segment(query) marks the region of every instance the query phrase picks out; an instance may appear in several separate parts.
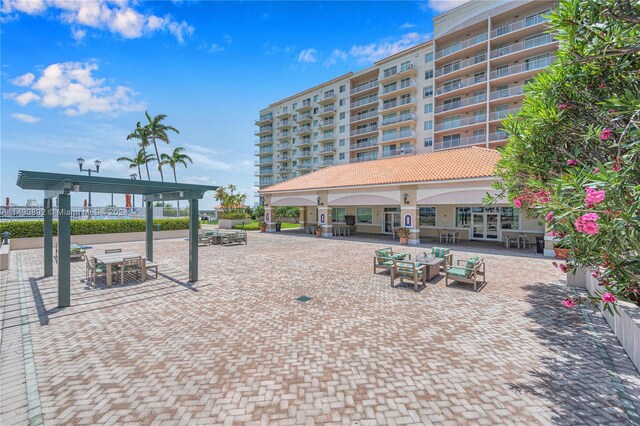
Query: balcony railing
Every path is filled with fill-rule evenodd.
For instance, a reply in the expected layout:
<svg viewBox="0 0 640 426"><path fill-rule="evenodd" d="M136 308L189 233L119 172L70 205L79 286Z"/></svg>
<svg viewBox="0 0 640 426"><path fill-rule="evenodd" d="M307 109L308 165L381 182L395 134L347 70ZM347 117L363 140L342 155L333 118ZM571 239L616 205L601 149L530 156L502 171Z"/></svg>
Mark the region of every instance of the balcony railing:
<svg viewBox="0 0 640 426"><path fill-rule="evenodd" d="M383 134L382 139L383 142L386 142L411 138L415 138L415 131L411 130L407 131L397 132L395 132Z"/></svg>
<svg viewBox="0 0 640 426"><path fill-rule="evenodd" d="M368 83L361 85L351 89L350 94L353 95L357 94L370 89L378 87L378 83L377 79L373 80Z"/></svg>
<svg viewBox="0 0 640 426"><path fill-rule="evenodd" d="M310 150L301 150L298 154L298 156L299 158L310 157L312 156L312 154Z"/></svg>
<svg viewBox="0 0 640 426"><path fill-rule="evenodd" d="M486 122L487 115L483 114L484 115L475 116L462 119L449 121L437 124L434 127L434 131L437 132L475 124L477 124Z"/></svg>
<svg viewBox="0 0 640 426"><path fill-rule="evenodd" d="M487 57L487 53L481 53L471 58L447 64L442 67L437 69L435 73L435 77L437 78L444 75L449 74L462 69L481 63L486 62Z"/></svg>
<svg viewBox="0 0 640 426"><path fill-rule="evenodd" d="M521 42L509 45L498 48L491 51L491 59L496 58L529 49L540 46L549 44L557 42L551 34L544 34L543 36L537 37L531 39L525 40Z"/></svg>
<svg viewBox="0 0 640 426"><path fill-rule="evenodd" d="M310 132L311 130L311 126L307 125L308 126L302 126L297 129L296 134L302 134L300 133Z"/></svg>
<svg viewBox="0 0 640 426"><path fill-rule="evenodd" d="M490 93L490 100L500 99L508 97L515 96L523 94L523 87L521 86L517 86L515 87L511 87L511 88L494 91Z"/></svg>
<svg viewBox="0 0 640 426"><path fill-rule="evenodd" d="M499 132L490 133L489 137L489 141L493 142L498 141L507 140L508 134L507 132L501 131L497 131Z"/></svg>
<svg viewBox="0 0 640 426"><path fill-rule="evenodd" d="M285 150L287 150L291 148L292 144L286 143L282 143L277 145L276 146L276 150L280 151Z"/></svg>
<svg viewBox="0 0 640 426"><path fill-rule="evenodd" d="M278 168L277 173L281 173L279 174L286 173L290 173L292 169L292 168L288 166L286 167L282 167Z"/></svg>
<svg viewBox="0 0 640 426"><path fill-rule="evenodd" d="M375 155L367 155L354 157L350 158L350 163L357 163L361 162L372 161L377 160L377 154Z"/></svg>
<svg viewBox="0 0 640 426"><path fill-rule="evenodd" d="M268 113L268 114L261 115L257 121L256 119L256 124L268 122L273 120L273 115L272 113Z"/></svg>
<svg viewBox="0 0 640 426"><path fill-rule="evenodd" d="M270 147L266 149L258 149L254 150L254 155L258 156L261 155L265 155L272 154L273 152L273 148Z"/></svg>
<svg viewBox="0 0 640 426"><path fill-rule="evenodd" d="M350 145L350 149L352 150L357 149L362 149L372 147L377 145L378 140L377 136L376 138L370 138L369 140Z"/></svg>
<svg viewBox="0 0 640 426"><path fill-rule="evenodd" d="M486 94L482 94L457 101L446 103L436 106L435 111L436 114L439 113L457 109L460 108L485 102L487 98Z"/></svg>
<svg viewBox="0 0 640 426"><path fill-rule="evenodd" d="M398 67L394 67L391 69L384 71L382 77L384 79L391 77L395 75L403 73L407 71L412 70L414 69L414 65L411 63L410 63L402 65L399 69Z"/></svg>
<svg viewBox="0 0 640 426"><path fill-rule="evenodd" d="M509 115L513 115L517 114L520 110L522 108L515 108L507 110L499 111L498 111L490 113L490 121L499 120L501 120L505 118Z"/></svg>
<svg viewBox="0 0 640 426"><path fill-rule="evenodd" d="M362 99L356 100L357 101L351 103L351 108L355 108L372 103L378 101L378 96L376 95L372 95L370 96Z"/></svg>
<svg viewBox="0 0 640 426"><path fill-rule="evenodd" d="M490 73L490 79L500 78L512 75L521 73L540 69L545 68L552 64L555 60L555 55L547 58L536 60L499 69L495 70Z"/></svg>
<svg viewBox="0 0 640 426"><path fill-rule="evenodd" d="M307 120L311 120L312 119L312 115L309 113L303 113L298 116L297 121L299 122Z"/></svg>
<svg viewBox="0 0 640 426"><path fill-rule="evenodd" d="M315 127L318 128L324 127L327 126L331 126L335 125L335 122L333 118L329 118L331 119L326 119L321 122L318 122Z"/></svg>
<svg viewBox="0 0 640 426"><path fill-rule="evenodd" d="M318 167L334 166L334 160L332 159L330 160L325 160L319 163L318 162Z"/></svg>
<svg viewBox="0 0 640 426"><path fill-rule="evenodd" d="M287 111L282 110L284 111L281 111L276 114L276 118L285 117L292 115L290 114L292 113L287 110Z"/></svg>
<svg viewBox="0 0 640 426"><path fill-rule="evenodd" d="M518 21L502 26L491 31L491 38L493 38L508 34L512 32L548 21L547 18L539 15L535 15L535 16Z"/></svg>
<svg viewBox="0 0 640 426"><path fill-rule="evenodd" d="M321 134L317 135L313 140L317 142L325 140L335 139L335 133L331 132L332 133Z"/></svg>
<svg viewBox="0 0 640 426"><path fill-rule="evenodd" d="M271 132L273 131L273 126L261 126L256 132L256 134L260 133Z"/></svg>
<svg viewBox="0 0 640 426"><path fill-rule="evenodd" d="M280 132L277 134L277 138L280 139L288 138L292 135L291 134L290 132Z"/></svg>
<svg viewBox="0 0 640 426"><path fill-rule="evenodd" d="M305 137L307 138L303 138L299 139L296 145L299 146L305 145L312 144L311 138L309 137Z"/></svg>
<svg viewBox="0 0 640 426"><path fill-rule="evenodd" d="M324 107L321 113L325 113L334 112L336 111L336 109L334 105L331 105Z"/></svg>
<svg viewBox="0 0 640 426"><path fill-rule="evenodd" d="M325 146L321 148L320 149L319 151L321 154L326 153L332 153L336 152L336 148L332 146Z"/></svg>
<svg viewBox="0 0 640 426"><path fill-rule="evenodd" d="M311 169L312 167L313 166L309 163L301 163L303 164L298 164L297 167L298 170L302 170Z"/></svg>
<svg viewBox="0 0 640 426"><path fill-rule="evenodd" d="M416 87L416 85L415 81L411 80L404 82L399 83L401 84L394 83L388 86L384 87L383 86L382 94L387 94L391 93L410 87Z"/></svg>
<svg viewBox="0 0 640 426"><path fill-rule="evenodd" d="M374 117L377 117L378 113L377 107L376 109L365 113L359 114L356 115L351 117L350 122L354 122Z"/></svg>
<svg viewBox="0 0 640 426"><path fill-rule="evenodd" d="M415 121L416 119L416 115L414 114L404 114L402 115L397 116L390 118L383 118L382 123L381 121L381 126L383 126L410 121Z"/></svg>
<svg viewBox="0 0 640 426"><path fill-rule="evenodd" d="M382 110L386 110L399 106L405 105L416 102L416 99L413 97L406 97L397 100L383 103Z"/></svg>
<svg viewBox="0 0 640 426"><path fill-rule="evenodd" d="M372 132L377 131L378 127L377 125L372 125L368 126L353 130L351 130L350 135L351 136L355 136L363 134Z"/></svg>
<svg viewBox="0 0 640 426"><path fill-rule="evenodd" d="M397 156L406 155L411 155L416 153L414 152L416 152L414 147L405 147L407 148L402 148L390 150L383 151L382 156L384 158Z"/></svg>
<svg viewBox="0 0 640 426"><path fill-rule="evenodd" d="M309 100L304 100L299 107L296 108L296 110L303 110L311 107L311 101Z"/></svg>
<svg viewBox="0 0 640 426"><path fill-rule="evenodd" d="M274 180L256 180L258 181L254 181L254 186L261 187L272 185L274 182Z"/></svg>
<svg viewBox="0 0 640 426"><path fill-rule="evenodd" d="M472 145L482 144L486 143L486 135L479 135L457 139L454 139L446 141L441 141L435 142L433 147L434 151L440 150L460 147Z"/></svg>
<svg viewBox="0 0 640 426"><path fill-rule="evenodd" d="M435 56L436 60L473 46L485 42L487 39L487 33L483 33L474 37L461 42L456 43L448 46L441 50L437 52Z"/></svg>
<svg viewBox="0 0 640 426"><path fill-rule="evenodd" d="M276 162L284 162L289 161L293 158L292 157L288 155L283 155L285 156L280 156L276 158Z"/></svg>
<svg viewBox="0 0 640 426"><path fill-rule="evenodd" d="M264 160L265 157L262 157L261 159L254 161L254 166L257 167L272 166L273 160L265 161Z"/></svg>
<svg viewBox="0 0 640 426"><path fill-rule="evenodd" d="M273 174L273 170L271 169L267 169L263 170L259 170L254 172L254 176L271 175Z"/></svg>
<svg viewBox="0 0 640 426"><path fill-rule="evenodd" d="M481 76L473 77L443 86L436 89L435 94L437 96L447 93L476 84L482 83L487 81L487 75L483 75Z"/></svg>

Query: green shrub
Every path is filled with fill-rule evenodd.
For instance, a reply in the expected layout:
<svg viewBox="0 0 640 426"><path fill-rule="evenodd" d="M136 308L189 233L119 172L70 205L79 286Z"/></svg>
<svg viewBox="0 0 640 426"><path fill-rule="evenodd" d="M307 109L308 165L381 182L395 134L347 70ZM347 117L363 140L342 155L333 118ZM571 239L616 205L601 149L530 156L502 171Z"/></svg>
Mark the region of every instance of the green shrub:
<svg viewBox="0 0 640 426"><path fill-rule="evenodd" d="M250 215L249 215L243 211L229 211L231 212L221 213L219 216L220 219L236 220L243 219L250 219Z"/></svg>
<svg viewBox="0 0 640 426"><path fill-rule="evenodd" d="M115 219L111 220L71 220L71 235L78 235L107 234L116 233L143 232L146 230L146 223L144 219ZM11 238L43 237L43 221L17 221L15 222L6 222L0 223L0 234L5 231L11 232ZM189 229L189 218L178 218L176 219L153 219L154 231L159 224L161 231ZM57 236L57 221L53 221L53 233Z"/></svg>

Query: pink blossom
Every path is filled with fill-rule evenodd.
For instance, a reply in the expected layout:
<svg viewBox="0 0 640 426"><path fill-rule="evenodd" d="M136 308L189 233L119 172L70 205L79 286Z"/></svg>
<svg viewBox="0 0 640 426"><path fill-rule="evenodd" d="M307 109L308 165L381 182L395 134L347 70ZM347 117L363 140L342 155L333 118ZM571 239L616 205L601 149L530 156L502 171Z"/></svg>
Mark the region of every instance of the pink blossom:
<svg viewBox="0 0 640 426"><path fill-rule="evenodd" d="M593 170L594 175L595 173L599 173L600 171L599 167L595 167Z"/></svg>
<svg viewBox="0 0 640 426"><path fill-rule="evenodd" d="M568 108L568 105L563 103L559 104L558 104L557 108L560 110L564 110L564 109Z"/></svg>
<svg viewBox="0 0 640 426"><path fill-rule="evenodd" d="M606 87L605 83L600 83L599 88L602 89Z"/></svg>
<svg viewBox="0 0 640 426"><path fill-rule="evenodd" d="M517 197L518 198L514 198L513 203L517 208L521 208L522 207L522 203L521 199Z"/></svg>
<svg viewBox="0 0 640 426"><path fill-rule="evenodd" d="M613 294L609 292L604 292L601 297L604 302L607 303L612 303L617 301L617 298Z"/></svg>
<svg viewBox="0 0 640 426"><path fill-rule="evenodd" d="M545 217L546 221L550 222L554 220L554 211L550 211Z"/></svg>
<svg viewBox="0 0 640 426"><path fill-rule="evenodd" d="M591 276L595 278L597 278L599 274L597 270L595 270L591 272Z"/></svg>
<svg viewBox="0 0 640 426"><path fill-rule="evenodd" d="M600 139L604 141L608 140L611 137L612 133L611 129L610 128L607 128L603 129L600 135Z"/></svg>
<svg viewBox="0 0 640 426"><path fill-rule="evenodd" d="M599 191L592 187L588 187L587 189L586 187L586 193L587 195L585 199L585 202L592 205L601 203L605 198L605 191L603 190Z"/></svg>
<svg viewBox="0 0 640 426"><path fill-rule="evenodd" d="M613 171L616 172L620 171L621 167L617 164L614 164L612 168Z"/></svg>
<svg viewBox="0 0 640 426"><path fill-rule="evenodd" d="M557 231L553 230L549 232L549 236L554 237L556 237L556 232Z"/></svg>
<svg viewBox="0 0 640 426"><path fill-rule="evenodd" d="M581 219L585 221L595 221L599 219L599 215L596 213L589 213L582 215L580 219Z"/></svg>
<svg viewBox="0 0 640 426"><path fill-rule="evenodd" d="M573 159L568 159L570 160L567 160L566 164L569 166L577 166L578 164L577 160Z"/></svg>
<svg viewBox="0 0 640 426"><path fill-rule="evenodd" d="M596 222L588 221L590 222L585 222L583 226L583 232L587 234L595 234L599 233L599 226Z"/></svg>
<svg viewBox="0 0 640 426"><path fill-rule="evenodd" d="M576 303L574 299L570 298L565 298L563 301L563 305L568 308L572 308L576 306Z"/></svg>
<svg viewBox="0 0 640 426"><path fill-rule="evenodd" d="M587 213L582 216L575 221L574 224L575 227L578 232L583 232L587 234L597 234L599 231L599 226L595 221L600 217L595 213Z"/></svg>
<svg viewBox="0 0 640 426"><path fill-rule="evenodd" d="M568 265L566 264L559 264L559 269L564 273L566 273L569 269Z"/></svg>

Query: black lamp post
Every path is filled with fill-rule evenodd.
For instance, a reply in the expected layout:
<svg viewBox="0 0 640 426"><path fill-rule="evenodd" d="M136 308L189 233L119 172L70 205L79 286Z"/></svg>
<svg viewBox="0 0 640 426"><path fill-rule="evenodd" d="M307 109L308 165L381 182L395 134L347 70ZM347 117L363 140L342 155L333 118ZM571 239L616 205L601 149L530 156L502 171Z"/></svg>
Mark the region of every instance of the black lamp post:
<svg viewBox="0 0 640 426"><path fill-rule="evenodd" d="M95 170L82 168L85 161L81 156L77 160L81 172L87 172L89 177L90 175L91 177L91 173L95 172L96 174L99 173L99 169L102 162L98 159L97 158L94 162L96 168ZM91 213L92 202L91 199L91 192L89 192L88 194L88 198L89 216Z"/></svg>
<svg viewBox="0 0 640 426"><path fill-rule="evenodd" d="M137 173L132 173L131 175L130 173L130 177L132 180L136 180L137 178ZM132 194L132 206L135 210L135 194Z"/></svg>

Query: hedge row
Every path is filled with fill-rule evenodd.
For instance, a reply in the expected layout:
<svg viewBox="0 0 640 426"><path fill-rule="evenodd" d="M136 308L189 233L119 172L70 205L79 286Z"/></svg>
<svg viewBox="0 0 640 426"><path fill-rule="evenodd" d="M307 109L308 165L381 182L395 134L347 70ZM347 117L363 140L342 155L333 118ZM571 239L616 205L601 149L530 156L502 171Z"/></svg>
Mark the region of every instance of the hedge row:
<svg viewBox="0 0 640 426"><path fill-rule="evenodd" d="M111 220L71 220L71 235L108 234L115 233L144 232L146 229L146 221L143 219L115 219ZM14 222L4 222L0 223L0 233L7 231L11 234L11 238L18 238L39 237L43 237L43 221L16 221ZM189 229L189 218L178 218L176 219L153 219L154 229L156 231L159 224L161 231ZM53 233L57 236L57 221L53 221Z"/></svg>

